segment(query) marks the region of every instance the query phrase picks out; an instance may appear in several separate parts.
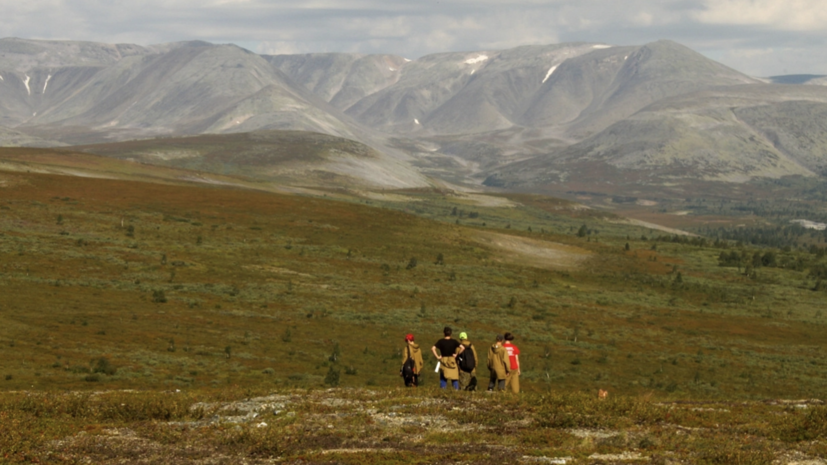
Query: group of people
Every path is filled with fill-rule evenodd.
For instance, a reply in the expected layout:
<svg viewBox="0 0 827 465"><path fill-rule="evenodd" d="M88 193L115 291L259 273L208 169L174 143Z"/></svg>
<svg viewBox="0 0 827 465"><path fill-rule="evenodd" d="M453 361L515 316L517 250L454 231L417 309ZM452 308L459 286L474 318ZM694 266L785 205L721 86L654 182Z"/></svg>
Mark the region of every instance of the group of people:
<svg viewBox="0 0 827 465"><path fill-rule="evenodd" d="M437 372L439 373L440 387L444 389L450 384L454 389L472 391L477 390L477 370L480 360L476 349L465 332L460 333L459 340L453 338L453 329L446 326L443 331L444 337L436 342L430 350L437 360ZM514 336L510 332L496 335L494 343L489 347L487 355L487 366L489 373L488 391L500 391L509 390L514 393L520 393L519 375L520 371L519 348L513 344ZM421 348L411 333L405 336L406 346L403 351L401 375L409 388L418 386L424 363Z"/></svg>

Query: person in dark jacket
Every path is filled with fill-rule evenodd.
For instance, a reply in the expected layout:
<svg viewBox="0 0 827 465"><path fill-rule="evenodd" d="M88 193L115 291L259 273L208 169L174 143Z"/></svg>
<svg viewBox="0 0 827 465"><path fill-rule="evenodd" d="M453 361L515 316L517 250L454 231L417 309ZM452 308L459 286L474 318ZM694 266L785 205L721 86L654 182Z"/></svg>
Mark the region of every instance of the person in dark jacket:
<svg viewBox="0 0 827 465"><path fill-rule="evenodd" d="M475 391L477 385L476 368L479 364L479 358L476 349L470 341L466 332L460 333L460 341L464 348L463 353L457 358L460 359L468 357L469 362L472 358L474 363L466 363L461 360L459 362L459 380L460 390Z"/></svg>

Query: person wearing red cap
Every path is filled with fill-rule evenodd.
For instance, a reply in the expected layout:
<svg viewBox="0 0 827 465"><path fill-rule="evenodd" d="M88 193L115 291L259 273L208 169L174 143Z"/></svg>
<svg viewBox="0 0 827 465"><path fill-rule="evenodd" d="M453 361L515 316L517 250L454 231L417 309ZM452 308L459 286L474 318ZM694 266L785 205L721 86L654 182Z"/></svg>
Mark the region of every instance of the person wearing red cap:
<svg viewBox="0 0 827 465"><path fill-rule="evenodd" d="M407 387L418 387L419 376L424 365L424 363L419 345L415 343L413 334L407 334L405 337L406 345L402 355L402 368L400 374L403 378Z"/></svg>

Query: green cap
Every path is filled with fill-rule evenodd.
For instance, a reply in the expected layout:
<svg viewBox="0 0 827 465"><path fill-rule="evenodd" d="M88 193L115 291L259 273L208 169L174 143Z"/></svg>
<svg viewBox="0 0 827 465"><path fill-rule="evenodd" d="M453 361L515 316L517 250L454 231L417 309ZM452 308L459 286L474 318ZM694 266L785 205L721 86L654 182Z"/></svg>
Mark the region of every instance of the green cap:
<svg viewBox="0 0 827 465"><path fill-rule="evenodd" d="M459 338L462 340L467 340L468 338L467 334L466 332L462 332L461 334L460 332Z"/></svg>

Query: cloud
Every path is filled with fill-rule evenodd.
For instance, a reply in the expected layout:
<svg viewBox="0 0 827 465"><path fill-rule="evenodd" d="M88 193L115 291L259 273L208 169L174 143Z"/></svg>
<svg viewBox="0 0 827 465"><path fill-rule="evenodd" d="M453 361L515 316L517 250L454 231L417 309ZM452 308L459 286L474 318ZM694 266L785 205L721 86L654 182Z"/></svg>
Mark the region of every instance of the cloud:
<svg viewBox="0 0 827 465"><path fill-rule="evenodd" d="M824 31L827 24L827 10L822 0L705 0L703 9L693 15L699 22L716 24L764 26L775 29L798 31Z"/></svg>
<svg viewBox="0 0 827 465"><path fill-rule="evenodd" d="M31 0L0 2L0 31L6 36L47 39L66 39L149 44L184 40L203 40L219 43L233 42L262 53L350 52L369 53L392 53L412 58L436 52L509 48L517 45L580 41L635 45L666 38L677 41L736 68L754 74L780 74L784 68L791 72L827 73L823 52L827 43L827 9L820 8L820 0L574 0L423 0L416 2L392 0L147 0L140 2L127 0ZM750 62L750 53L758 50L769 51Z"/></svg>

